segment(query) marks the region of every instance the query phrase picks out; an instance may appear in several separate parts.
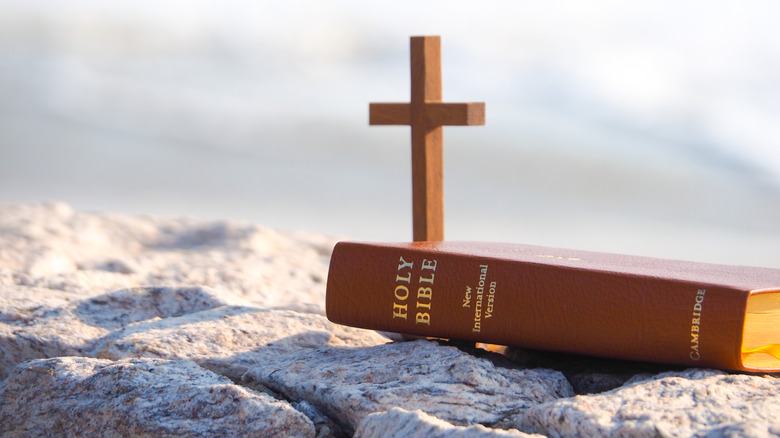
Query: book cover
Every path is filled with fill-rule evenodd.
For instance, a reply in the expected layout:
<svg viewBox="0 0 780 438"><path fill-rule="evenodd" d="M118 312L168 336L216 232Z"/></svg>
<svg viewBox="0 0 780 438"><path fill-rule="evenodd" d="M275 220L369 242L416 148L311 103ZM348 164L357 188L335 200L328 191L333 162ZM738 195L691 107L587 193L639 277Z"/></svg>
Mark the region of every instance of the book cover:
<svg viewBox="0 0 780 438"><path fill-rule="evenodd" d="M512 244L443 241L439 242L387 243L339 242L333 250L327 283L326 310L328 318L335 323L376 330L623 359L749 371L780 371L780 269L720 265Z"/></svg>

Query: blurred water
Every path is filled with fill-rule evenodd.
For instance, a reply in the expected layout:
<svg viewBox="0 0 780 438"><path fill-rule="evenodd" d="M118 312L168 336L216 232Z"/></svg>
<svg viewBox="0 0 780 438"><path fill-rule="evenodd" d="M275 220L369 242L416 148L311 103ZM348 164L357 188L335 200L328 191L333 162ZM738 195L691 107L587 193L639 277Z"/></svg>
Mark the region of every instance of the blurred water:
<svg viewBox="0 0 780 438"><path fill-rule="evenodd" d="M368 102L409 100L408 36L442 34L445 101L486 101L487 126L445 129L445 182L447 239L457 240L499 240L710 261L780 267L780 28L774 26L780 5L770 1L724 5L707 2L527 2L401 1L386 5L355 1L215 2L0 0L0 201L64 200L77 208L161 215L245 219L276 227L312 230L367 240L407 240L412 235L408 127L367 127Z"/></svg>

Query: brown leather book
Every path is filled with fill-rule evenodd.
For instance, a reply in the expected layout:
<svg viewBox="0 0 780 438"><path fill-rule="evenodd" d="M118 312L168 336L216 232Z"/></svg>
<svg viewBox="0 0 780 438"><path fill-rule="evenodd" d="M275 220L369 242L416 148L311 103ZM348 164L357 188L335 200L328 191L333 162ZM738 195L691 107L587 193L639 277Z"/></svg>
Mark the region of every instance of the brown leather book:
<svg viewBox="0 0 780 438"><path fill-rule="evenodd" d="M327 284L326 312L330 321L356 327L430 337L445 338L624 359L748 371L780 371L780 270L773 269L709 264L521 245L447 241L403 243L338 243L332 255Z"/></svg>

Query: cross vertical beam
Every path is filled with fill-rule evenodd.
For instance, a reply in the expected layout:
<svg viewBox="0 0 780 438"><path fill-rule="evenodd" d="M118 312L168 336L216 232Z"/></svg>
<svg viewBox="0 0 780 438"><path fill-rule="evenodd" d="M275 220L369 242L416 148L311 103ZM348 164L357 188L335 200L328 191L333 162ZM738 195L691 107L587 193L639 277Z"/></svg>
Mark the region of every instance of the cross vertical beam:
<svg viewBox="0 0 780 438"><path fill-rule="evenodd" d="M440 37L436 36L411 37L410 45L411 61L411 103L371 103L369 109L369 125L411 125L412 159L413 226L413 237L415 241L444 241L443 207L443 125L485 125L485 103L442 103L442 92Z"/></svg>
<svg viewBox="0 0 780 438"><path fill-rule="evenodd" d="M436 38L412 38L410 46L411 58L411 102L410 106L411 126L413 199L413 240L444 240L443 195L443 126L431 126L426 121L426 102L442 102L440 39Z"/></svg>

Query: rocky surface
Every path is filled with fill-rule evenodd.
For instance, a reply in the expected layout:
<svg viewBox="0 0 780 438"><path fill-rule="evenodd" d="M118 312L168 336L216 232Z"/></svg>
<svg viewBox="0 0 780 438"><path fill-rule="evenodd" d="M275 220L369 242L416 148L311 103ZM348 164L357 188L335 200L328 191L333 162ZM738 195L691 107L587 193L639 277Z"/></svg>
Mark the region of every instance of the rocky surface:
<svg viewBox="0 0 780 438"><path fill-rule="evenodd" d="M268 358L261 349L268 347L277 352L306 350L327 345L345 347L371 346L388 342L388 339L374 332L334 325L320 315L302 313L284 310L269 310L237 306L225 306L188 315L141 323L128 326L96 341L89 355L116 360L128 357L156 357L170 359L190 359L208 369L236 380L240 379L249 368Z"/></svg>
<svg viewBox="0 0 780 438"><path fill-rule="evenodd" d="M653 376L639 376L617 389L598 395L579 396L533 407L524 414L528 428L564 437L600 436L764 436L780 434L780 379L750 375L729 374L720 371L701 369L691 369L680 372L668 372Z"/></svg>
<svg viewBox="0 0 780 438"><path fill-rule="evenodd" d="M14 369L8 379L0 384L0 431L3 435L26 436L78 435L85 436L121 435L126 436L287 436L314 437L314 424L303 414L288 404L234 384L228 379L203 369L189 361L170 361L158 359L141 359L114 361L75 357L31 360Z"/></svg>
<svg viewBox="0 0 780 438"><path fill-rule="evenodd" d="M407 409L418 409L443 420L458 425L484 424L504 427L514 426L513 417L534 405L573 395L571 387L560 372L547 369L519 369L496 367L489 360L477 358L454 347L440 345L432 341L419 340L410 342L386 344L368 348L322 348L281 353L271 352L275 360L266 360L250 370L244 377L245 381L260 383L292 400L306 400L332 418L340 419L342 427L348 432L353 432L361 421L370 414L401 406Z"/></svg>
<svg viewBox="0 0 780 438"><path fill-rule="evenodd" d="M479 425L465 427L455 426L442 420L427 414L420 410L411 412L394 406L390 411L373 413L367 416L361 423L353 437L358 438L382 438L390 436L437 438L504 438L543 437L540 435L529 435L516 430L502 430L492 429Z"/></svg>
<svg viewBox="0 0 780 438"><path fill-rule="evenodd" d="M82 298L140 286L145 287L174 285L179 286L209 287L234 294L259 307L289 309L324 314L323 283L327 275L327 261L335 240L324 236L301 233L284 233L244 222L203 222L192 219L163 219L77 212L66 204L55 203L39 206L0 204L0 240L0 284L42 288L78 294Z"/></svg>
<svg viewBox="0 0 780 438"><path fill-rule="evenodd" d="M376 332L337 326L323 317L327 263L335 238L272 230L246 223L170 219L78 212L63 204L25 205L0 203L0 435L197 436L342 436L457 437L522 436L780 436L780 380L771 375L752 375L614 361L512 349L496 354L471 346L420 340L407 342L392 341Z"/></svg>

